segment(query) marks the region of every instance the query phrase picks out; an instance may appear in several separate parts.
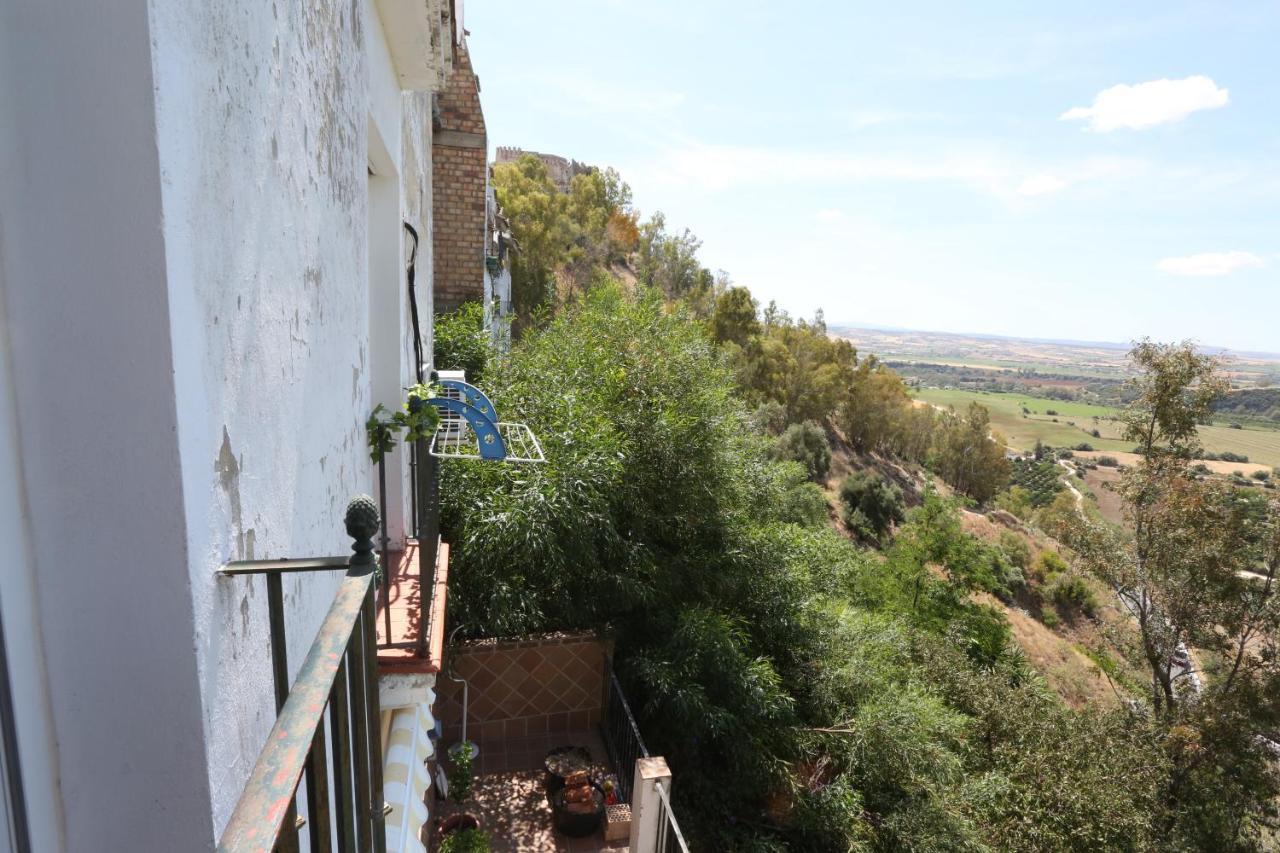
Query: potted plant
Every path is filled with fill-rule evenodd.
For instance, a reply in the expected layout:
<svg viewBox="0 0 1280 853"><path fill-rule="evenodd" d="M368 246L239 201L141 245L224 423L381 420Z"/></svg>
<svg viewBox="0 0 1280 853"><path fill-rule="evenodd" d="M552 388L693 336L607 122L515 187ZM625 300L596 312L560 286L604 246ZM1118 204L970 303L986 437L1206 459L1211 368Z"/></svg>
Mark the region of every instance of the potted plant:
<svg viewBox="0 0 1280 853"><path fill-rule="evenodd" d="M478 828L469 828L453 832L444 838L437 853L487 853L491 850L489 836Z"/></svg>
<svg viewBox="0 0 1280 853"><path fill-rule="evenodd" d="M448 791L450 799L457 804L461 805L469 799L472 793L474 785L474 771L473 766L474 754L467 744L462 744L463 748L448 751L453 762L448 772Z"/></svg>
<svg viewBox="0 0 1280 853"><path fill-rule="evenodd" d="M437 830L441 851L448 850L468 851L489 849L487 837L481 831L481 822L477 815L461 810L444 818L437 823ZM450 765L446 773L448 798L460 808L470 799L474 790L474 769L473 764L476 752L469 748L470 744L463 742L458 749L449 749ZM451 847L449 839L465 834L468 838L480 837L485 845L481 847L470 846ZM457 841L452 844L472 844L474 841Z"/></svg>

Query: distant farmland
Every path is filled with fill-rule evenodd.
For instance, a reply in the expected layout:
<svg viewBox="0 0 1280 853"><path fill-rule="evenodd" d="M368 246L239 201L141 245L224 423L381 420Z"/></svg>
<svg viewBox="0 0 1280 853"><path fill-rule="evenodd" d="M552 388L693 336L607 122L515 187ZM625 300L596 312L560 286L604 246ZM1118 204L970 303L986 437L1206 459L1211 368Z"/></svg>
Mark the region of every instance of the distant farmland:
<svg viewBox="0 0 1280 853"><path fill-rule="evenodd" d="M1022 394L973 391L953 389L921 388L914 391L916 398L931 404L963 410L971 402L978 402L990 411L993 428L1003 434L1011 447L1025 451L1031 450L1037 441L1055 447L1073 447L1084 442L1101 451L1131 451L1133 443L1120 440L1121 425L1112 420L1117 414L1115 409L1083 403L1058 401ZM1239 430L1217 425L1200 428L1200 435L1207 451L1218 453L1226 451L1245 455L1253 462L1271 466L1280 466L1280 431L1250 426ZM1096 438L1088 433L1097 428L1102 438ZM1024 417L1023 407L1030 412Z"/></svg>

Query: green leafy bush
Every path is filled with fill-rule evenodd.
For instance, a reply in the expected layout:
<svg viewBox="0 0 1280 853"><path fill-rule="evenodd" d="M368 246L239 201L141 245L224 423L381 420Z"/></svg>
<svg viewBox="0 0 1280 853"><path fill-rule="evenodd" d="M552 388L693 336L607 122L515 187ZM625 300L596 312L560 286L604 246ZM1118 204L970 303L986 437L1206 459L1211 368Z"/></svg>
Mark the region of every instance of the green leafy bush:
<svg viewBox="0 0 1280 853"><path fill-rule="evenodd" d="M1051 581L1059 575L1068 571L1069 567L1063 558L1055 551L1047 550L1041 553L1037 562L1035 572L1037 578L1043 581Z"/></svg>
<svg viewBox="0 0 1280 853"><path fill-rule="evenodd" d="M779 510L779 519L785 522L813 528L824 527L829 521L827 497L821 487L811 482L805 482L797 485L782 494Z"/></svg>
<svg viewBox="0 0 1280 853"><path fill-rule="evenodd" d="M470 745L464 743L461 748L450 752L451 765L448 772L449 790L449 798L458 804L465 803L471 796L474 784L473 758Z"/></svg>
<svg viewBox="0 0 1280 853"><path fill-rule="evenodd" d="M774 458L784 461L793 461L801 463L805 468L809 478L815 482L825 482L831 463L831 449L824 430L815 422L810 420L788 426L778 440L773 452Z"/></svg>
<svg viewBox="0 0 1280 853"><path fill-rule="evenodd" d="M846 525L860 538L866 541L879 541L892 525L904 520L904 503L901 491L897 486L871 472L861 471L847 476L841 484L839 494L844 508L843 515Z"/></svg>
<svg viewBox="0 0 1280 853"><path fill-rule="evenodd" d="M468 382L474 385L483 381L492 357L492 348L490 334L484 326L484 308L479 302L466 302L453 313L437 315L434 324L433 364L437 370L465 370Z"/></svg>
<svg viewBox="0 0 1280 853"><path fill-rule="evenodd" d="M1068 572L1059 574L1049 587L1049 595L1060 608L1079 610L1091 616L1096 613L1097 601L1093 591L1083 577Z"/></svg>
<svg viewBox="0 0 1280 853"><path fill-rule="evenodd" d="M491 847L488 835L479 829L469 828L450 833L441 843L438 849L439 853L489 853Z"/></svg>
<svg viewBox="0 0 1280 853"><path fill-rule="evenodd" d="M1010 563L1020 569L1027 569L1030 563L1031 555L1030 547L1025 539L1012 531L1006 530L1001 533L999 540L999 548Z"/></svg>

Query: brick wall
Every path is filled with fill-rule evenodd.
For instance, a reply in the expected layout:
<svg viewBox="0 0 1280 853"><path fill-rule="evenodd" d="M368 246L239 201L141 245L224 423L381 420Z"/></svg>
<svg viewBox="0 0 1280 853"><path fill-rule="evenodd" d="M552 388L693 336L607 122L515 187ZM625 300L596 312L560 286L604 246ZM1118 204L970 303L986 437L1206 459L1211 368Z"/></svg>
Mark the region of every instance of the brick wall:
<svg viewBox="0 0 1280 853"><path fill-rule="evenodd" d="M438 96L437 117L433 138L433 213L434 297L436 312L443 313L452 310L465 301L477 301L483 299L487 170L487 139L477 80L464 43L459 48L456 61L445 88Z"/></svg>
<svg viewBox="0 0 1280 853"><path fill-rule="evenodd" d="M576 732L596 728L601 722L605 692L605 659L609 652L607 643L590 634L555 634L509 641L484 640L462 645L447 652L454 672L469 682L468 738L479 743L549 733ZM437 681L437 717L443 722L445 743L456 742L461 736L462 685L442 674Z"/></svg>

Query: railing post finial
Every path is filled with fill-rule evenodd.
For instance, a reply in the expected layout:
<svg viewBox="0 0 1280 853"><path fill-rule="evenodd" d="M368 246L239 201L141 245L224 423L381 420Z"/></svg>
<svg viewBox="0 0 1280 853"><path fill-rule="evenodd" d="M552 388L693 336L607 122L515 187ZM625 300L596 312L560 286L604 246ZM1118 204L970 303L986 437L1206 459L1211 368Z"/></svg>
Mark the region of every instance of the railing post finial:
<svg viewBox="0 0 1280 853"><path fill-rule="evenodd" d="M349 502L345 516L346 533L354 539L352 546L353 554L349 561L350 566L376 565L373 537L379 529L380 521L378 506L372 497L365 495L358 495Z"/></svg>

